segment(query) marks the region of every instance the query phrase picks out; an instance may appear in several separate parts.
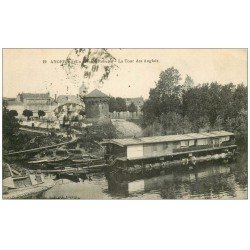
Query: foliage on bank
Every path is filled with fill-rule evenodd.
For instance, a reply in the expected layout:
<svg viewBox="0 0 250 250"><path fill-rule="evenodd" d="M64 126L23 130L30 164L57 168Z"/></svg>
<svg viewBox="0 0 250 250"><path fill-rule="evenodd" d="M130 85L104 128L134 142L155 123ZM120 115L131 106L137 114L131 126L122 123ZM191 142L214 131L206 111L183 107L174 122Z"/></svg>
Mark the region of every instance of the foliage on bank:
<svg viewBox="0 0 250 250"><path fill-rule="evenodd" d="M183 85L181 82L181 76L178 70L172 67L161 72L160 76L155 88L150 89L149 98L144 104L143 109L143 115L142 124L145 136L154 135L176 134L194 132L224 129L235 133L238 140L243 142L247 142L247 86L242 84L236 85L232 83L222 85L216 82L195 85L191 77L187 75Z"/></svg>
<svg viewBox="0 0 250 250"><path fill-rule="evenodd" d="M2 117L3 121L2 125L2 129L3 143L4 149L7 148L11 148L12 145L14 145L15 134L17 134L19 130L20 124L19 126L18 120L15 116L15 113L8 110L7 108L7 104L4 100L2 107Z"/></svg>
<svg viewBox="0 0 250 250"><path fill-rule="evenodd" d="M78 141L83 148L84 148L86 152L93 153L97 155L98 155L98 151L100 154L102 149L99 144L103 139L108 139L117 138L117 131L113 124L110 122L106 123L96 124L95 125L88 127L85 128L81 130L82 135L78 140Z"/></svg>

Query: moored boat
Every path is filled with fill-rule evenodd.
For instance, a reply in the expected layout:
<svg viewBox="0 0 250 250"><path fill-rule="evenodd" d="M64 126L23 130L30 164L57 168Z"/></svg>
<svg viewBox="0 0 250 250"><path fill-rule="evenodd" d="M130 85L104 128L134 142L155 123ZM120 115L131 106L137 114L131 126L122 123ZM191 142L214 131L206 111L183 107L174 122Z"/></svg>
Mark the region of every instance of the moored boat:
<svg viewBox="0 0 250 250"><path fill-rule="evenodd" d="M201 163L203 164L210 161L226 161L234 158L237 146L235 143L234 134L226 131L211 131L213 132L194 133L174 135L159 136L135 138L106 140L101 143L106 149L105 158L111 169L118 168L134 173L155 171L159 172L165 169L178 166L195 166Z"/></svg>
<svg viewBox="0 0 250 250"><path fill-rule="evenodd" d="M28 162L28 164L40 164L47 163L48 159L42 159L40 160L33 160Z"/></svg>
<svg viewBox="0 0 250 250"><path fill-rule="evenodd" d="M43 192L48 189L55 185L55 183L51 178L47 177L46 177L41 173L28 173L28 172L24 174L19 172L15 170L8 164L4 163L3 166L3 199L11 199L30 198L37 195L42 192Z"/></svg>
<svg viewBox="0 0 250 250"><path fill-rule="evenodd" d="M64 156L66 157L55 157L47 161L46 164L47 167L61 167L59 168L63 167L62 164L66 164L66 163L70 162L69 156Z"/></svg>
<svg viewBox="0 0 250 250"><path fill-rule="evenodd" d="M51 164L63 162L69 159L69 156L64 156L66 157L56 157L46 161L48 162L46 163Z"/></svg>

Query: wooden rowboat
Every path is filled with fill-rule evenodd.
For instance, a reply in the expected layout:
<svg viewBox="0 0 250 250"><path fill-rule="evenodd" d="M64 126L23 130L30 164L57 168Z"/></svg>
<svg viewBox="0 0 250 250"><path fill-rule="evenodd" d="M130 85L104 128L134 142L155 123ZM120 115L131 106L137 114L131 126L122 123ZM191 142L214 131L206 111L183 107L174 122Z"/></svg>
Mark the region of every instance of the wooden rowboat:
<svg viewBox="0 0 250 250"><path fill-rule="evenodd" d="M40 160L37 160L29 161L28 164L41 164L49 162L48 161L48 159L44 159Z"/></svg>

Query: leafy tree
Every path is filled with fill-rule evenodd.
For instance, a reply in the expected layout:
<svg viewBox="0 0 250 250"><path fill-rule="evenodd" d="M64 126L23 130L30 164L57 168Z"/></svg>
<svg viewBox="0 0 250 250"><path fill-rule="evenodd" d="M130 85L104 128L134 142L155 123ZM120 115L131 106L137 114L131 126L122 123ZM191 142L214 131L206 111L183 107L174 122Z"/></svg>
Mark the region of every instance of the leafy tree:
<svg viewBox="0 0 250 250"><path fill-rule="evenodd" d="M209 120L210 119L206 116L204 116L200 117L193 125L193 128L194 132L206 132L210 130L211 126Z"/></svg>
<svg viewBox="0 0 250 250"><path fill-rule="evenodd" d="M149 124L157 118L159 118L162 114L166 114L172 112L181 113L181 88L180 83L181 77L178 70L172 67L160 73L160 77L154 89L150 89L149 98L144 104L142 109L143 113L143 122L144 126Z"/></svg>
<svg viewBox="0 0 250 250"><path fill-rule="evenodd" d="M117 102L115 98L114 97L110 97L109 102L109 112L113 112L112 113L115 111L117 111Z"/></svg>
<svg viewBox="0 0 250 250"><path fill-rule="evenodd" d="M233 94L233 99L232 108L233 110L232 115L233 117L237 117L240 111L245 110L247 110L248 99L247 92L247 86L245 86L242 84L238 85L237 86Z"/></svg>
<svg viewBox="0 0 250 250"><path fill-rule="evenodd" d="M160 122L163 126L164 130L164 134L181 134L191 132L191 129L192 125L190 122L187 117L183 117L183 116L175 112L170 112L166 114L162 114L160 118Z"/></svg>
<svg viewBox="0 0 250 250"><path fill-rule="evenodd" d="M247 144L248 138L248 119L247 110L244 109L240 111L238 117L237 115L236 122L237 126L235 130L234 131L236 135L240 141L245 143L246 144Z"/></svg>
<svg viewBox="0 0 250 250"><path fill-rule="evenodd" d="M157 119L160 114L160 110L158 110L159 108L156 104L156 102L154 106L153 104L154 102L148 100L143 104L142 111L143 113L142 120L141 124L143 128L145 128L151 124Z"/></svg>
<svg viewBox="0 0 250 250"><path fill-rule="evenodd" d="M33 112L30 110L25 109L23 112L23 114L26 118L27 116L27 120L30 120L30 117L33 116Z"/></svg>
<svg viewBox="0 0 250 250"><path fill-rule="evenodd" d="M16 117L17 115L18 117L18 112L15 110L11 110L9 111L11 115Z"/></svg>
<svg viewBox="0 0 250 250"><path fill-rule="evenodd" d="M177 69L171 68L161 72L159 81L156 84L155 88L150 89L149 98L144 104L142 110L143 112L142 125L146 134L157 134L155 133L170 134L205 131L214 130L219 130L223 129L234 132L239 140L246 143L247 133L247 86L242 84L236 85L232 83L222 85L216 82L208 83L204 83L200 85L194 86L192 78L187 75L182 90L180 87L180 75ZM162 126L157 126L157 131L153 125L158 123Z"/></svg>
<svg viewBox="0 0 250 250"><path fill-rule="evenodd" d="M45 116L45 112L42 110L38 110L38 115L40 120L40 116L41 117Z"/></svg>
<svg viewBox="0 0 250 250"><path fill-rule="evenodd" d="M127 108L125 99L121 98L122 97L118 97L117 96L116 101L117 106L116 111L119 112L127 111Z"/></svg>
<svg viewBox="0 0 250 250"><path fill-rule="evenodd" d="M161 72L160 74L160 78L156 85L156 89L158 93L159 92L160 96L169 95L173 94L175 87L180 84L181 76L179 73L179 71L173 67L171 67L166 70Z"/></svg>
<svg viewBox="0 0 250 250"><path fill-rule="evenodd" d="M215 121L213 128L215 130L222 130L223 128L223 118L222 120L221 116L218 116Z"/></svg>
<svg viewBox="0 0 250 250"><path fill-rule="evenodd" d="M3 120L2 125L3 145L4 150L5 149L9 148L10 145L12 145L13 139L13 137L19 130L20 125L19 124L17 118L15 118L15 114L14 112L10 112L7 108L7 104L4 100L2 107L2 116Z"/></svg>
<svg viewBox="0 0 250 250"><path fill-rule="evenodd" d="M187 74L183 85L184 92L185 91L189 90L194 87L194 82L192 78L188 75Z"/></svg>
<svg viewBox="0 0 250 250"><path fill-rule="evenodd" d="M164 134L164 130L162 124L158 121L154 121L152 124L147 126L143 131L143 136L157 136L162 135Z"/></svg>
<svg viewBox="0 0 250 250"><path fill-rule="evenodd" d="M237 138L239 141L244 143L247 144L248 138L248 125L247 110L244 110L244 109L240 111L237 117L233 118L227 118L227 120L225 122L225 129L228 131L234 132L236 136L236 140Z"/></svg>
<svg viewBox="0 0 250 250"><path fill-rule="evenodd" d="M131 104L127 107L129 108L127 108L129 112L133 112L131 113L137 112L137 108L133 102L131 102Z"/></svg>

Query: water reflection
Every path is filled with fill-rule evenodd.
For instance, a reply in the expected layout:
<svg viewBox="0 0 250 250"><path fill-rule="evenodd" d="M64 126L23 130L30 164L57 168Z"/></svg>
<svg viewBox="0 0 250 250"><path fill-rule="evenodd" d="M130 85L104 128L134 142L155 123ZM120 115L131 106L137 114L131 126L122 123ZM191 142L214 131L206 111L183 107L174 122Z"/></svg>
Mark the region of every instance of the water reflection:
<svg viewBox="0 0 250 250"><path fill-rule="evenodd" d="M225 165L212 165L191 170L188 169L172 171L158 176L145 178L137 180L126 178L118 174L105 177L104 173L95 174L78 179L76 183L75 180L58 179L56 186L44 193L42 198L67 198L90 199L115 199L119 198L134 199L247 199L247 161L246 157L241 157L236 163Z"/></svg>
<svg viewBox="0 0 250 250"><path fill-rule="evenodd" d="M120 183L113 179L109 181L109 191L113 194L122 195L122 194L126 197L131 196L135 196L139 193L148 193L153 191L160 194L161 198L165 199L194 198L195 196L199 197L201 195L205 198L219 198L219 194L226 191L230 196L235 197L236 187L237 189L235 179L233 175L231 175L231 171L230 167L226 166L211 166L206 168L193 171L188 170L180 172L174 172L161 176L154 177L135 181L124 181Z"/></svg>

